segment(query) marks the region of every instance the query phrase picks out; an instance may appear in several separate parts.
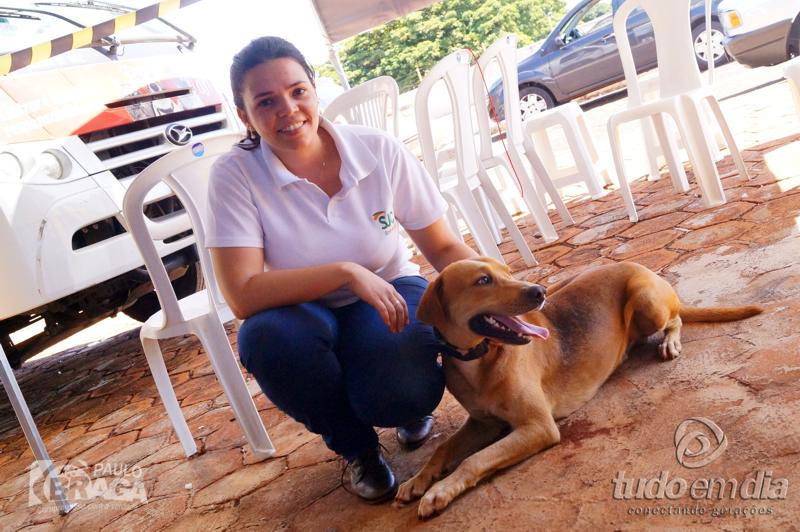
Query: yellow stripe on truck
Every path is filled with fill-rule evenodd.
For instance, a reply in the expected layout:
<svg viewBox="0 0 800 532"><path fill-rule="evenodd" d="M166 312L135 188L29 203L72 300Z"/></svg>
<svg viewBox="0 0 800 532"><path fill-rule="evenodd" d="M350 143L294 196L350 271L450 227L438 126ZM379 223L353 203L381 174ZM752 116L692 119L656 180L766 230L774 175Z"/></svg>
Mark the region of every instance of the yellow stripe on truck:
<svg viewBox="0 0 800 532"><path fill-rule="evenodd" d="M114 19L114 33L118 33L124 30L136 26L136 12L134 11L118 17Z"/></svg>
<svg viewBox="0 0 800 532"><path fill-rule="evenodd" d="M0 75L5 75L10 72L12 60L11 54L8 54L0 56Z"/></svg>
<svg viewBox="0 0 800 532"><path fill-rule="evenodd" d="M72 34L73 38L73 49L75 49L87 46L92 43L92 35L93 33L92 28L86 28Z"/></svg>
<svg viewBox="0 0 800 532"><path fill-rule="evenodd" d="M32 52L31 59L31 63L35 63L46 59L50 57L52 49L51 40L43 43L36 45L31 48Z"/></svg>
<svg viewBox="0 0 800 532"><path fill-rule="evenodd" d="M133 11L91 27L72 33L72 49L89 46L92 42L133 27L137 24L137 15L141 16L139 23L146 22L154 18L152 14L153 8L157 7L157 16L159 17L201 0L166 0L161 2L152 4L137 11ZM69 50L62 50L63 42L59 43L58 51L53 54L53 39L36 45L30 48L20 50L0 56L0 77L31 64L36 63ZM106 27L110 29L113 27L113 31L109 32ZM108 23L113 19L113 26ZM148 9L151 13L144 13ZM58 38L63 39L64 35Z"/></svg>
<svg viewBox="0 0 800 532"><path fill-rule="evenodd" d="M158 12L159 17L164 15L170 12L175 10L180 9L180 0L166 0L159 3Z"/></svg>

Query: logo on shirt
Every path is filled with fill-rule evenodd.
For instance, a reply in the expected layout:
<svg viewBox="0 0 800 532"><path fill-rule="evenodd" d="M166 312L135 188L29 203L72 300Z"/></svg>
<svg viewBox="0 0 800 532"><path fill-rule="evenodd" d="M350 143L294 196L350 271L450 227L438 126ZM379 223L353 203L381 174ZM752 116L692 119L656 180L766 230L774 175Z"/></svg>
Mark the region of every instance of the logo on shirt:
<svg viewBox="0 0 800 532"><path fill-rule="evenodd" d="M372 219L378 224L385 234L389 234L396 226L396 222L393 211L379 211L372 214Z"/></svg>

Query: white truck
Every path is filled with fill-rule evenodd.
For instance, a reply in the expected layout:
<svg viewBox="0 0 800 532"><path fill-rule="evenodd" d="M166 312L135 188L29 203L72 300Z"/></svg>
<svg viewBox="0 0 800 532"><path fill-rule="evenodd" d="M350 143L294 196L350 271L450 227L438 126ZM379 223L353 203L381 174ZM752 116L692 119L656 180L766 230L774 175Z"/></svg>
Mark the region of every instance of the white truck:
<svg viewBox="0 0 800 532"><path fill-rule="evenodd" d="M800 0L722 0L718 6L719 16L724 28L726 36L723 42L729 55L739 62L750 67L766 66L780 63L800 54Z"/></svg>
<svg viewBox="0 0 800 532"><path fill-rule="evenodd" d="M222 94L216 91L192 56L193 37L172 24L158 18L98 41L0 77L0 342L14 368L50 344L119 311L143 321L159 308L142 260L127 230L120 208L127 186L145 166L178 147L220 133L239 131L241 127ZM96 1L58 2L0 7L0 56L45 41L44 34L64 35L134 11L115 4ZM200 289L202 282L187 216L174 235L157 244L180 298ZM148 217L181 216L182 206L166 187L151 197L145 210ZM32 47L31 54L42 53L41 47ZM64 46L53 40L51 47Z"/></svg>

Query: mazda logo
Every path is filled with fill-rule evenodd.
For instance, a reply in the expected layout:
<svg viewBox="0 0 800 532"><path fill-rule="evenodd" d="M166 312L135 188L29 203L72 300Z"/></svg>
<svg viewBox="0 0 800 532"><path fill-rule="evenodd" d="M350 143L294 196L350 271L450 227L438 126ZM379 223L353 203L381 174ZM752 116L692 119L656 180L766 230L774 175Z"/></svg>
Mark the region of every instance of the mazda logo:
<svg viewBox="0 0 800 532"><path fill-rule="evenodd" d="M168 125L164 133L165 138L172 144L178 146L183 146L187 144L191 141L193 134L189 127L178 123Z"/></svg>

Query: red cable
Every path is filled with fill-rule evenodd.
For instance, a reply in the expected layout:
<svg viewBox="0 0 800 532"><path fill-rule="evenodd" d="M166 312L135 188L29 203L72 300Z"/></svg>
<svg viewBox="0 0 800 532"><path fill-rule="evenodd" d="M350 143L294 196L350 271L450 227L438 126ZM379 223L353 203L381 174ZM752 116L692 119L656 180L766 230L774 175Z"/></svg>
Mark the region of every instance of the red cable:
<svg viewBox="0 0 800 532"><path fill-rule="evenodd" d="M510 153L505 143L506 134L501 129L500 123L498 119L493 99L490 94L489 88L482 68L476 55L469 47L464 48L469 51L472 56L479 71L486 91L490 105L492 118L493 118L497 126L501 142L515 179L516 179L521 196L524 198L524 193L520 178L510 156ZM489 132L490 140L491 142L491 132ZM476 100L475 104L477 107L478 103Z"/></svg>

